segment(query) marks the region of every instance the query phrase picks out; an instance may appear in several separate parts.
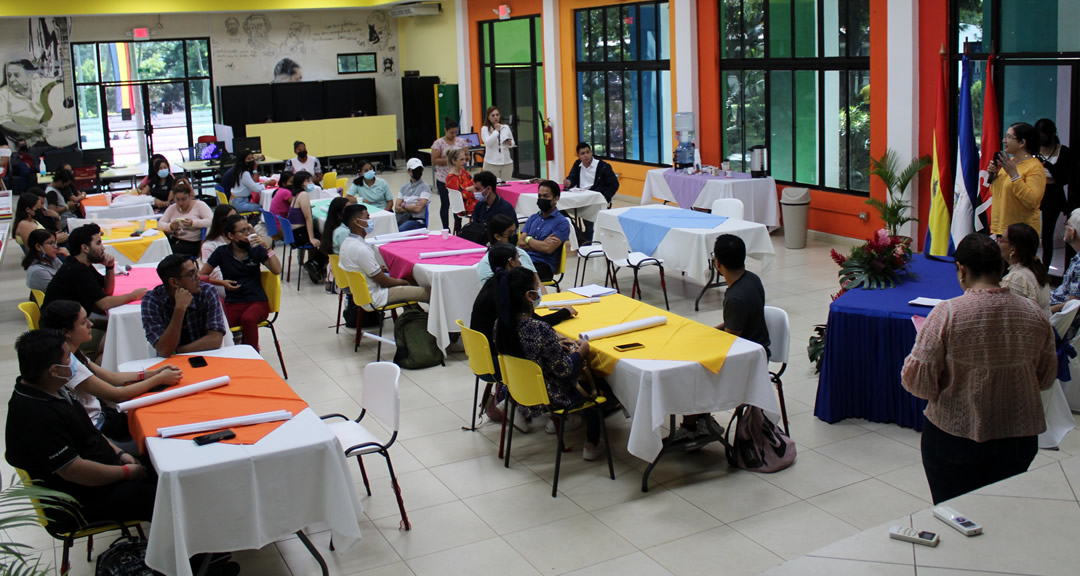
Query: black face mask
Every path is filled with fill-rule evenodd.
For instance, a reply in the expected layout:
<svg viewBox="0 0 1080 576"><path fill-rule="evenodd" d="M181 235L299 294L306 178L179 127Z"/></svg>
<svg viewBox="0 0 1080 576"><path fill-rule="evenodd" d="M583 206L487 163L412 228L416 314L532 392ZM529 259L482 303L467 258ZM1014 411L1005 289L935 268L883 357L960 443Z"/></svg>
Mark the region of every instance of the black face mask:
<svg viewBox="0 0 1080 576"><path fill-rule="evenodd" d="M239 240L234 242L244 251L250 251L251 245L250 241L246 240Z"/></svg>
<svg viewBox="0 0 1080 576"><path fill-rule="evenodd" d="M552 206L552 200L543 198L537 199L537 205L541 212L547 212L551 210Z"/></svg>
<svg viewBox="0 0 1080 576"><path fill-rule="evenodd" d="M245 166L248 171L254 170L255 166L255 162L251 161L246 163Z"/></svg>
<svg viewBox="0 0 1080 576"><path fill-rule="evenodd" d="M35 219L40 221L45 219L46 218L46 214L44 209L39 209L34 212L34 217Z"/></svg>
<svg viewBox="0 0 1080 576"><path fill-rule="evenodd" d="M515 246L518 244L519 235L515 232L507 237L507 243L508 243Z"/></svg>
<svg viewBox="0 0 1080 576"><path fill-rule="evenodd" d="M18 147L18 150L21 152L28 152L29 149L27 145L23 144Z"/></svg>
<svg viewBox="0 0 1080 576"><path fill-rule="evenodd" d="M414 180L420 180L423 174L423 167L418 167L411 172L411 175Z"/></svg>
<svg viewBox="0 0 1080 576"><path fill-rule="evenodd" d="M306 150L298 153L298 159L302 161L305 161L308 156L308 154Z"/></svg>

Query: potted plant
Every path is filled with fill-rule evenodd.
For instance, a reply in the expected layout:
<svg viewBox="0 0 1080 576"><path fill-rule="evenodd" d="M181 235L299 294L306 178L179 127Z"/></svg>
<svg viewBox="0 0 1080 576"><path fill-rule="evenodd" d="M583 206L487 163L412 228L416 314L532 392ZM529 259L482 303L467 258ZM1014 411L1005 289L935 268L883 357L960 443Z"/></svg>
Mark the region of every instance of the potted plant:
<svg viewBox="0 0 1080 576"><path fill-rule="evenodd" d="M911 222L917 222L917 219L909 215L911 207L903 198L904 194L912 179L923 169L930 165L931 160L929 155L914 159L898 174L899 162L895 151L889 148L880 159L871 158L871 174L876 176L884 182L888 190L887 201L870 198L865 203L874 207L878 212L890 236L898 236L900 228L905 224ZM905 245L910 246L911 239L903 236Z"/></svg>
<svg viewBox="0 0 1080 576"><path fill-rule="evenodd" d="M4 535L0 540L0 576L38 576L52 573L50 565L42 565L40 555L33 553L28 545L10 541L9 531L25 527L40 526L38 510L55 509L71 510L76 501L69 495L39 486L23 484L14 476L8 487L0 491L0 534ZM33 501L37 502L36 508Z"/></svg>

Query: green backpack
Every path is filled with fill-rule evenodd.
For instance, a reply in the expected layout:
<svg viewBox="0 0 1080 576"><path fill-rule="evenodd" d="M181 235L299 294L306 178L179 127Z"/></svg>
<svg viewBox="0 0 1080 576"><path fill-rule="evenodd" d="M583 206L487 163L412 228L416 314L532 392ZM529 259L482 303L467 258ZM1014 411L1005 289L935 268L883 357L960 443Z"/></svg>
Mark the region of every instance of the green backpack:
<svg viewBox="0 0 1080 576"><path fill-rule="evenodd" d="M444 359L435 339L427 330L428 314L416 305L405 307L394 322L394 335L397 347L393 362L404 369L422 369L442 364Z"/></svg>

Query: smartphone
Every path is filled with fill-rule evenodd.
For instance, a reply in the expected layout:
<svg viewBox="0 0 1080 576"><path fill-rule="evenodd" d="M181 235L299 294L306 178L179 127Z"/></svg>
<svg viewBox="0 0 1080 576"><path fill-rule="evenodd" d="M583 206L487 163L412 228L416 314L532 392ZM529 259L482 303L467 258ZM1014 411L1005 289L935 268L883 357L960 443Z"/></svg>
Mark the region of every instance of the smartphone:
<svg viewBox="0 0 1080 576"><path fill-rule="evenodd" d="M203 356L193 356L189 358L189 363L192 368L197 368L206 367L208 364L206 360Z"/></svg>
<svg viewBox="0 0 1080 576"><path fill-rule="evenodd" d="M198 436L193 439L196 444L200 446L225 440L235 438L235 433L231 430L224 430L209 434Z"/></svg>
<svg viewBox="0 0 1080 576"><path fill-rule="evenodd" d="M628 343L614 346L614 351L622 352L639 349L644 347L644 345L640 343Z"/></svg>

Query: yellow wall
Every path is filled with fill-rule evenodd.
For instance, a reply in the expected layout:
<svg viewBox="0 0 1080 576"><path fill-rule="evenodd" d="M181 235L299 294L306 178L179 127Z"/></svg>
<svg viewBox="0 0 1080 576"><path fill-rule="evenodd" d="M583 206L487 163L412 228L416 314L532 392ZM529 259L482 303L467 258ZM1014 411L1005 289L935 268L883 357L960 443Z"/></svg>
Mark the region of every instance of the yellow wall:
<svg viewBox="0 0 1080 576"><path fill-rule="evenodd" d="M400 70L419 70L422 75L437 75L443 83L458 84L458 62L455 0L440 0L442 4L442 13L437 16L422 16L398 18Z"/></svg>

